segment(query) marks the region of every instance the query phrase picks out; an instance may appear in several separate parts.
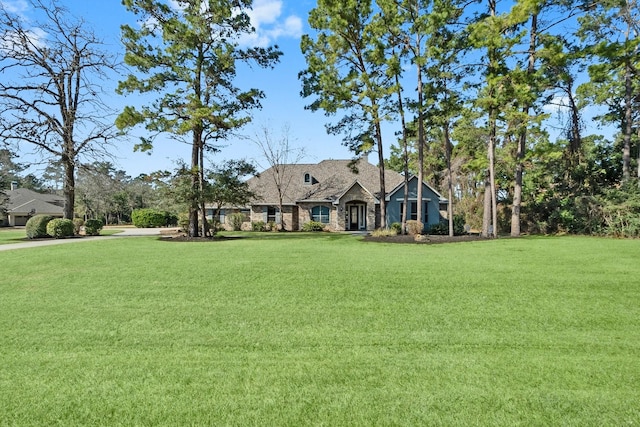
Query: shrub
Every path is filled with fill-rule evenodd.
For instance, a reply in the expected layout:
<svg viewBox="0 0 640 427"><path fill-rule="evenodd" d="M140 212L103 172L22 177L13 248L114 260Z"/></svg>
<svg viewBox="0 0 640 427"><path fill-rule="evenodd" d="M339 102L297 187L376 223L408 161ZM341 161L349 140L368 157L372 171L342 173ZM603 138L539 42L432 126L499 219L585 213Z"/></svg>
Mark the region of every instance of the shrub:
<svg viewBox="0 0 640 427"><path fill-rule="evenodd" d="M75 218L73 219L74 229L74 233L77 235L79 235L81 230L84 225L84 220L80 218Z"/></svg>
<svg viewBox="0 0 640 427"><path fill-rule="evenodd" d="M372 234L373 237L386 237L395 236L399 234L397 230L392 226L392 227L388 229L380 228L373 231Z"/></svg>
<svg viewBox="0 0 640 427"><path fill-rule="evenodd" d="M178 226L182 231L187 232L189 228L189 217L188 213L184 212L178 215Z"/></svg>
<svg viewBox="0 0 640 427"><path fill-rule="evenodd" d="M592 215L595 217L602 217L601 221L604 225L603 230L604 234L617 237L635 238L640 237L640 192L637 186L633 185L607 191L601 199L602 206L598 215Z"/></svg>
<svg viewBox="0 0 640 427"><path fill-rule="evenodd" d="M278 231L278 227L275 221L269 221L266 226L265 229L265 231Z"/></svg>
<svg viewBox="0 0 640 427"><path fill-rule="evenodd" d="M168 212L164 212L165 220L165 225L168 226L177 226L179 221L179 220L178 216L172 213Z"/></svg>
<svg viewBox="0 0 640 427"><path fill-rule="evenodd" d="M428 233L432 235L449 235L449 224L447 220L445 220L437 224L431 225L429 228ZM454 235L458 236L466 234L466 232L464 228L465 224L465 219L463 215L458 214L454 216L453 221Z"/></svg>
<svg viewBox="0 0 640 427"><path fill-rule="evenodd" d="M257 231L261 232L263 231L267 231L265 222L263 221L254 221L256 222L252 222L252 231Z"/></svg>
<svg viewBox="0 0 640 427"><path fill-rule="evenodd" d="M230 224L232 227L233 231L241 231L243 222L244 222L245 216L244 214L237 212L230 215L228 220Z"/></svg>
<svg viewBox="0 0 640 427"><path fill-rule="evenodd" d="M468 233L465 229L466 220L464 215L460 214L456 214L453 219L454 235L463 235Z"/></svg>
<svg viewBox="0 0 640 427"><path fill-rule="evenodd" d="M398 222L393 222L395 223L392 223L390 228L391 230L395 230L396 234L401 234L402 232L402 224Z"/></svg>
<svg viewBox="0 0 640 427"><path fill-rule="evenodd" d="M88 219L85 223L84 228L85 226L85 234L89 236L94 236L99 235L103 227L103 223L101 220L95 219Z"/></svg>
<svg viewBox="0 0 640 427"><path fill-rule="evenodd" d="M134 225L139 228L149 228L160 227L165 225L166 221L165 212L154 209L137 209L132 212L132 220Z"/></svg>
<svg viewBox="0 0 640 427"><path fill-rule="evenodd" d="M448 235L449 233L449 229L448 222L439 222L441 223L429 225L428 234L433 235Z"/></svg>
<svg viewBox="0 0 640 427"><path fill-rule="evenodd" d="M316 221L310 221L304 224L303 223L302 231L309 232L314 232L323 231L325 227L323 223Z"/></svg>
<svg viewBox="0 0 640 427"><path fill-rule="evenodd" d="M421 234L423 231L424 227L422 222L415 220L410 220L406 222L407 230L408 234L410 235L414 235Z"/></svg>
<svg viewBox="0 0 640 427"><path fill-rule="evenodd" d="M49 237L47 233L47 224L54 218L49 215L39 214L32 217L27 221L25 229L27 237L30 239Z"/></svg>
<svg viewBox="0 0 640 427"><path fill-rule="evenodd" d="M217 219L213 219L213 220L208 221L208 229L210 233L214 234L220 231L224 230L223 224L219 221Z"/></svg>
<svg viewBox="0 0 640 427"><path fill-rule="evenodd" d="M55 218L48 222L46 228L47 234L52 237L57 238L61 238L74 236L74 224L72 220L68 219Z"/></svg>

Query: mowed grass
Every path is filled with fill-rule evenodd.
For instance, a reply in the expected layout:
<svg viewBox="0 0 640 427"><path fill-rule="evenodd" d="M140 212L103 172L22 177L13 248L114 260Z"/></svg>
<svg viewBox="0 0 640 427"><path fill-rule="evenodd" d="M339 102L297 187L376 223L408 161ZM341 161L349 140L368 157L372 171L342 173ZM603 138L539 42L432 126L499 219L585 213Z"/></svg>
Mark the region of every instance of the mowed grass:
<svg viewBox="0 0 640 427"><path fill-rule="evenodd" d="M26 233L24 229L8 228L0 228L0 244L7 244L24 242L26 239Z"/></svg>
<svg viewBox="0 0 640 427"><path fill-rule="evenodd" d="M622 426L640 424L640 241L570 237L513 239L436 245L369 244L349 235L289 233L202 243L161 241L153 238L109 238L75 244L0 252L0 425L226 425L239 426L504 425Z"/></svg>

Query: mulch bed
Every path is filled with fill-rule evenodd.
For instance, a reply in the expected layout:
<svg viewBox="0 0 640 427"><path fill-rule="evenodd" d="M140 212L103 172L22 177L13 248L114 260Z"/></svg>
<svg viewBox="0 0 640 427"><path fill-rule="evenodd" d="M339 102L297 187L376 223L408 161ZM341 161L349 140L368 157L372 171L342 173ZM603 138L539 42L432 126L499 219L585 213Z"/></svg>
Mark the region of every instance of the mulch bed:
<svg viewBox="0 0 640 427"><path fill-rule="evenodd" d="M449 243L473 241L486 240L488 239L478 235L445 236L443 235L428 235L422 236L417 239L411 235L405 235L387 236L375 237L371 235L366 235L363 240L370 242L393 243L416 244L432 244Z"/></svg>
<svg viewBox="0 0 640 427"><path fill-rule="evenodd" d="M177 242L219 242L239 239L242 236L227 237L218 235L211 237L190 237L184 234L176 234L174 235L162 235L161 238L162 241Z"/></svg>
<svg viewBox="0 0 640 427"><path fill-rule="evenodd" d="M371 235L367 235L362 239L368 242L391 243L414 244L431 244L448 243L472 241L487 240L487 239L478 235L445 236L441 235L430 235L422 236L418 239L411 235L402 235L375 237ZM233 240L241 238L241 236L228 237L217 235L213 237L190 237L183 233L176 233L168 234L163 233L161 239L165 241L178 242L216 242Z"/></svg>

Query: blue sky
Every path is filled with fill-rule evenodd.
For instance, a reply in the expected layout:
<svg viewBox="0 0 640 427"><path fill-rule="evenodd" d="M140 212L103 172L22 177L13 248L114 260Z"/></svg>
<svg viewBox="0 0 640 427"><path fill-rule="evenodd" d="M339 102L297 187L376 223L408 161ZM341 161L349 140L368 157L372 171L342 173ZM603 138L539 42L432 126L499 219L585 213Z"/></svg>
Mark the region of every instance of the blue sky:
<svg viewBox="0 0 640 427"><path fill-rule="evenodd" d="M299 47L301 35L310 32L307 21L309 11L316 6L316 0L254 0L254 8L250 14L257 32L251 42L262 45L277 44L283 53L280 63L272 70L257 69L253 72L241 74L237 84L241 88L258 87L266 93L262 110L254 111L254 122L241 130L244 135L251 136L266 126L276 138L280 136L283 128L288 125L290 140L293 146L303 148L306 154L301 162L317 162L328 158L339 159L351 158L353 154L342 145L340 136L326 135L325 124L332 119L319 112L314 113L303 108L310 100L302 99L299 94L301 87L297 74L306 67ZM140 128L132 134L129 139L118 143L112 153L115 157L112 161L118 169L124 170L132 177L158 170L173 170L177 165L176 161L180 159L187 161L190 155L190 147L166 137L159 137L151 154L133 152L133 145L138 142L137 134L145 134ZM135 24L136 17L125 9L119 0L59 0L75 18L82 18L120 58L124 54L120 42L120 26L124 23ZM220 152L209 157L208 164L219 163L227 159L245 159L254 161L262 169L268 167L257 147L245 139L233 138L228 140ZM113 93L118 79L116 75L112 81L104 82L105 99L115 110L121 110L125 105L135 103L135 97L129 100ZM28 18L32 15L25 0L0 0L5 6L12 5ZM385 158L389 155L389 146L394 143L393 132L397 126L385 122ZM377 163L376 153L370 155L371 163ZM586 118L585 123L590 127L594 124ZM25 152L19 160L24 162Z"/></svg>
<svg viewBox="0 0 640 427"><path fill-rule="evenodd" d="M330 158L337 159L351 158L352 154L341 143L340 137L327 135L324 126L328 119L320 112L313 113L303 108L309 101L299 97L301 86L297 76L305 67L305 62L299 48L301 35L309 31L307 20L308 13L317 3L311 0L255 0L251 16L257 31L254 42L258 44L277 44L283 53L280 63L272 70L257 69L238 80L238 86L245 88L256 87L264 91L267 97L262 101L263 109L255 112L253 122L240 131L247 136L254 135L262 126L267 126L275 137L280 137L283 127L288 126L291 145L303 148L306 154L302 161L311 163ZM119 0L59 0L75 18L82 18L121 58L123 53L120 42L120 25L124 23L134 24L136 17L125 9ZM112 162L133 177L158 170L174 170L177 159L190 160L190 147L166 138L158 138L152 154L133 152L133 145L138 141L135 135L136 132L127 141L119 142L111 152L116 158ZM268 167L257 147L247 140L235 138L228 141L218 154L210 156L209 163L219 163L226 159L250 159L264 167ZM127 99L113 93L118 81L104 83L106 93L105 100L114 108L121 109L128 103ZM13 4L28 18L31 14L23 0L4 0L4 4ZM22 152L20 162L29 156ZM21 147L25 151L30 147Z"/></svg>

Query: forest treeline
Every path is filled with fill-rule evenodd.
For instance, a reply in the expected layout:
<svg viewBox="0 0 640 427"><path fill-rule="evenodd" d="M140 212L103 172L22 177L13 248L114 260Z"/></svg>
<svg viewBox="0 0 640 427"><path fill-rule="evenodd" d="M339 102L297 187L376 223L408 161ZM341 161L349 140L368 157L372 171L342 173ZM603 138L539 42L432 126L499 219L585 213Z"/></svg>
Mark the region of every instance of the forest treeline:
<svg viewBox="0 0 640 427"><path fill-rule="evenodd" d="M638 82L640 14L636 1L521 0L517 1L404 0L318 1L308 20L315 32L304 37L301 45L309 67L301 73L303 95L312 99L308 107L338 117L327 128L329 132L345 135L344 143L356 153L377 151L380 163L396 171L419 175L451 200L450 231L455 215L485 235L562 232L638 236L640 232L640 208L638 147L640 86ZM384 152L386 134L382 126L390 126L396 131L388 157ZM603 135L594 132L600 125L613 131Z"/></svg>

